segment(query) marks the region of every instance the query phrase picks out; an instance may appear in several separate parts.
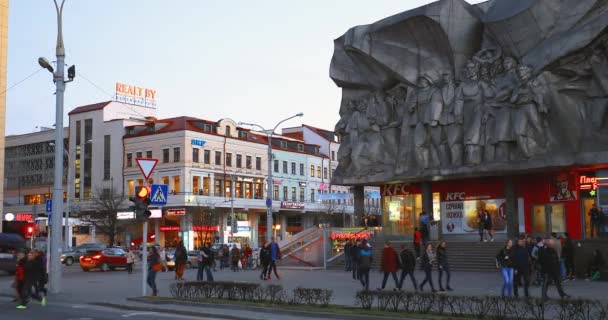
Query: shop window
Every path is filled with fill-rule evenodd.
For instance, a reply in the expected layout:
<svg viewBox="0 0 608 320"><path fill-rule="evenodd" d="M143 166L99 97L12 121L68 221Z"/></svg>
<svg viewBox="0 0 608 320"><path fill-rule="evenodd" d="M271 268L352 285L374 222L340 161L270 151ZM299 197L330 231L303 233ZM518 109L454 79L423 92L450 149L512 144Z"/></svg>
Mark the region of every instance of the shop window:
<svg viewBox="0 0 608 320"><path fill-rule="evenodd" d="M541 236L545 236L553 232L562 233L567 231L565 223L566 213L564 204L541 204L532 206L532 233Z"/></svg>
<svg viewBox="0 0 608 320"><path fill-rule="evenodd" d="M252 186L254 185L250 182L246 182L244 183L245 189L245 198L250 199L253 197L252 190Z"/></svg>
<svg viewBox="0 0 608 320"><path fill-rule="evenodd" d="M236 183L235 181L235 186L236 196L234 197L241 198L243 197L242 188L242 183L237 181Z"/></svg>
<svg viewBox="0 0 608 320"><path fill-rule="evenodd" d="M224 197L227 198L231 198L232 196L232 181L228 181L228 179L225 183L225 190Z"/></svg>
<svg viewBox="0 0 608 320"><path fill-rule="evenodd" d="M165 176L161 178L162 184L169 185L169 177L167 176Z"/></svg>
<svg viewBox="0 0 608 320"><path fill-rule="evenodd" d="M214 181L214 195L219 197L220 196L222 195L222 180L217 179L215 180Z"/></svg>

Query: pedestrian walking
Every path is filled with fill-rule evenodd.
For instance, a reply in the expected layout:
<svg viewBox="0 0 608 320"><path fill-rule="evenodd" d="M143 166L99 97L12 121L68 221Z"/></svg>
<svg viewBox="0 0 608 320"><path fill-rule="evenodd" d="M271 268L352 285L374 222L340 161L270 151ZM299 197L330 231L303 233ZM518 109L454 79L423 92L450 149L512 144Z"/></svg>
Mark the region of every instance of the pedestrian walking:
<svg viewBox="0 0 608 320"><path fill-rule="evenodd" d="M421 267L425 273L425 277L420 286L420 291L423 291L425 284L429 283L431 287L433 293L437 292L434 287L432 279L432 266L435 259L435 255L432 243L427 243L421 257Z"/></svg>
<svg viewBox="0 0 608 320"><path fill-rule="evenodd" d="M523 238L521 238L513 249L513 257L514 275L513 290L515 297L519 297L518 291L518 287L522 285L523 280L524 292L525 297L529 297L530 274L531 266L531 261L530 256L526 247L526 240Z"/></svg>
<svg viewBox="0 0 608 320"><path fill-rule="evenodd" d="M272 240L269 246L271 255L271 258L267 274L268 281L269 280L271 279L271 272L273 271L277 280L280 280L280 277L277 271L277 267L276 265L277 261L281 259L281 251L279 246L277 242L276 244L275 238L271 238Z"/></svg>
<svg viewBox="0 0 608 320"><path fill-rule="evenodd" d="M501 271L503 282L502 289L501 293L503 297L506 296L512 296L513 288L514 271L513 266L513 240L508 240L505 245L498 253L496 257L497 266Z"/></svg>
<svg viewBox="0 0 608 320"><path fill-rule="evenodd" d="M401 277L400 275L399 287L400 291L403 287L403 283L407 275L409 275L413 285L415 291L418 291L418 286L414 274L416 263L416 258L413 253L409 250L402 244L400 255Z"/></svg>
<svg viewBox="0 0 608 320"><path fill-rule="evenodd" d="M348 272L352 271L352 259L353 247L354 245L351 239L348 239L344 246L344 250L345 266L345 271Z"/></svg>
<svg viewBox="0 0 608 320"><path fill-rule="evenodd" d="M201 261L199 264L199 268L197 276L197 281L204 281L204 275L205 273L208 281L214 281L212 270L214 258L214 254L211 248L211 243L206 243L199 251L201 257ZM200 278L199 276L200 273Z"/></svg>
<svg viewBox="0 0 608 320"><path fill-rule="evenodd" d="M453 290L450 286L450 282L451 274L449 265L448 261L447 250L447 245L445 241L442 241L437 248L436 253L438 271L439 291L443 291L447 290L452 292ZM442 279L443 273L447 274L446 275L446 285L444 290Z"/></svg>
<svg viewBox="0 0 608 320"><path fill-rule="evenodd" d="M485 221L485 213L487 213L487 211L481 207L477 209L477 215L478 231L480 238L480 242L481 242L488 241L484 239Z"/></svg>
<svg viewBox="0 0 608 320"><path fill-rule="evenodd" d="M183 276L184 274L185 267L188 259L187 252L182 240L180 240L175 250L174 258L175 262L175 279L178 280L184 280Z"/></svg>
<svg viewBox="0 0 608 320"><path fill-rule="evenodd" d="M414 231L413 243L415 252L416 254L416 258L419 259L421 255L421 242L422 236L420 231L419 228L416 227Z"/></svg>
<svg viewBox="0 0 608 320"><path fill-rule="evenodd" d="M352 249L352 276L353 280L360 280L359 269L360 252L361 248L361 242L360 240L356 240L355 244Z"/></svg>
<svg viewBox="0 0 608 320"><path fill-rule="evenodd" d="M269 244L269 242L265 242L259 253L259 257L262 268L262 272L260 275L260 279L264 280L268 280L267 272L268 274L269 272L269 268L271 261L271 254Z"/></svg>
<svg viewBox="0 0 608 320"><path fill-rule="evenodd" d="M249 244L245 244L245 248L243 250L243 264L242 262L243 269L252 269L253 263L252 259L253 255L253 251Z"/></svg>
<svg viewBox="0 0 608 320"><path fill-rule="evenodd" d="M545 248L544 239L540 237L537 237L535 246L532 250L531 255L532 262L535 272L535 279L533 283L535 285L541 285L543 280L542 267L540 260L542 253Z"/></svg>
<svg viewBox="0 0 608 320"><path fill-rule="evenodd" d="M230 254L230 250L228 246L224 244L221 248L220 250L221 254L220 265L220 270L224 269L229 267L229 263L230 259L229 260Z"/></svg>
<svg viewBox="0 0 608 320"><path fill-rule="evenodd" d="M152 296L157 296L158 292L156 282L156 274L163 269L162 267L160 255L156 246L152 246L151 251L147 258L148 266L147 284L152 290Z"/></svg>
<svg viewBox="0 0 608 320"><path fill-rule="evenodd" d="M385 289L386 283L388 279L389 274L391 275L394 281L395 285L395 289L399 289L399 282L396 273L399 268L399 259L397 253L391 245L390 241L386 241L384 247L381 254L380 269L384 273L383 278L381 290Z"/></svg>
<svg viewBox="0 0 608 320"><path fill-rule="evenodd" d="M544 300L548 299L547 293L550 282L554 283L556 287L561 298L569 297L564 291L561 284L561 275L559 258L557 252L555 248L556 246L555 240L549 239L546 247L543 251L540 257L542 267L542 271L544 276L542 291L542 299Z"/></svg>
<svg viewBox="0 0 608 320"><path fill-rule="evenodd" d="M487 233L489 237L491 242L494 242L494 233L492 217L488 211L486 210L484 210L484 228Z"/></svg>
<svg viewBox="0 0 608 320"><path fill-rule="evenodd" d="M430 221L429 217L426 212L424 212L424 211L420 213L419 221L422 241L423 246L426 247L426 246L429 241L430 236L430 232L429 225Z"/></svg>
<svg viewBox="0 0 608 320"><path fill-rule="evenodd" d="M590 237L593 238L595 232L595 238L599 237L601 220L602 218L595 202L592 206L592 207L588 213L590 220L591 227L590 228Z"/></svg>
<svg viewBox="0 0 608 320"><path fill-rule="evenodd" d="M31 296L36 300L40 302L42 306L46 306L46 301L47 291L45 287L47 281L46 264L45 254L38 250L34 250L28 258L29 262L32 264L32 282L34 290Z"/></svg>
<svg viewBox="0 0 608 320"><path fill-rule="evenodd" d="M20 251L17 255L17 263L15 275L14 285L17 295L17 303L18 301L17 309L26 309L29 301L30 292L31 288L31 283L29 277L27 274L27 255Z"/></svg>
<svg viewBox="0 0 608 320"><path fill-rule="evenodd" d="M566 279L569 280L574 280L574 273L575 271L574 264L575 246L567 231L562 238L563 242L562 249L562 258L564 262L565 267Z"/></svg>
<svg viewBox="0 0 608 320"><path fill-rule="evenodd" d="M128 274L132 274L133 270L133 267L135 259L135 255L132 250L128 249L127 248L126 258L127 266L127 270Z"/></svg>
<svg viewBox="0 0 608 320"><path fill-rule="evenodd" d="M236 244L234 244L230 252L231 262L231 269L233 272L237 272L239 269L239 262L241 258L241 253L239 249Z"/></svg>
<svg viewBox="0 0 608 320"><path fill-rule="evenodd" d="M167 263L167 262L169 259L165 248L160 247L159 254L161 262L161 270L162 272L166 272L168 270Z"/></svg>
<svg viewBox="0 0 608 320"><path fill-rule="evenodd" d="M370 285L369 275L373 260L372 251L371 246L364 239L361 244L361 249L359 250L359 254L358 273L359 279L365 290L369 290L369 283Z"/></svg>
<svg viewBox="0 0 608 320"><path fill-rule="evenodd" d="M198 251L197 252L197 281L203 281L204 265L204 251L203 253L204 246L201 245Z"/></svg>

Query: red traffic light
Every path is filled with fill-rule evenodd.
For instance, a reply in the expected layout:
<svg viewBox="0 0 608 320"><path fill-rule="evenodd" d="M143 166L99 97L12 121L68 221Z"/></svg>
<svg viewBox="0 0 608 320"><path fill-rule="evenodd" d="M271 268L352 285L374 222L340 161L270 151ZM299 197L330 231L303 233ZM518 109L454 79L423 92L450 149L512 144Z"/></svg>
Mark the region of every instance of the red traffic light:
<svg viewBox="0 0 608 320"><path fill-rule="evenodd" d="M27 233L28 235L32 235L34 231L34 227L32 226L28 226L27 229Z"/></svg>
<svg viewBox="0 0 608 320"><path fill-rule="evenodd" d="M146 186L140 186L142 187L138 188L136 195L139 199L145 199L149 198L151 190L150 191L150 187Z"/></svg>

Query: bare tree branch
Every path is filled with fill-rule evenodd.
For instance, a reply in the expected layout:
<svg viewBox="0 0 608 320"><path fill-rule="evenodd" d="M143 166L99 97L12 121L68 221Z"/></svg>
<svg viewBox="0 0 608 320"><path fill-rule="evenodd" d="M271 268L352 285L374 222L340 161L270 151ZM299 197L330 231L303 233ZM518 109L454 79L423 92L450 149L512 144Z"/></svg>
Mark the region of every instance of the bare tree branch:
<svg viewBox="0 0 608 320"><path fill-rule="evenodd" d="M113 193L114 188L109 189L100 189L96 191L94 199L92 198L91 210L73 212L82 221L94 226L99 233L107 235L109 239L109 246L114 246L117 235L124 231L127 223L117 218L117 213L125 208L124 207L123 203L127 198L122 194Z"/></svg>

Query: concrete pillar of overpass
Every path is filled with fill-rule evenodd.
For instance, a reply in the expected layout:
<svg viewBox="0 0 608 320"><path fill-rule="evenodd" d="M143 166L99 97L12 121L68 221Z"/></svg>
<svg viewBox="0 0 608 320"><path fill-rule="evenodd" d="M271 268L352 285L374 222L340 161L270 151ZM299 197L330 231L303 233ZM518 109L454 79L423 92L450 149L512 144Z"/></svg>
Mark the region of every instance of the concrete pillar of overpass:
<svg viewBox="0 0 608 320"><path fill-rule="evenodd" d="M355 226L362 226L365 213L365 197L364 186L354 186L353 189L354 208Z"/></svg>
<svg viewBox="0 0 608 320"><path fill-rule="evenodd" d="M422 210L428 214L432 221L433 215L433 200L432 183L429 181L425 182L421 182L422 201Z"/></svg>
<svg viewBox="0 0 608 320"><path fill-rule="evenodd" d="M519 235L519 218L517 206L517 201L516 192L512 176L505 176L504 179L505 201L505 205L507 221L507 237L511 239L517 238Z"/></svg>
<svg viewBox="0 0 608 320"><path fill-rule="evenodd" d="M279 216L281 228L280 231L280 240L282 240L286 239L287 220L287 215L285 214L283 214Z"/></svg>
<svg viewBox="0 0 608 320"><path fill-rule="evenodd" d="M154 236L155 234L154 242L158 244L160 244L160 240L159 223L159 219L154 219L154 225L155 223L154 230Z"/></svg>

